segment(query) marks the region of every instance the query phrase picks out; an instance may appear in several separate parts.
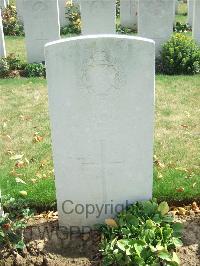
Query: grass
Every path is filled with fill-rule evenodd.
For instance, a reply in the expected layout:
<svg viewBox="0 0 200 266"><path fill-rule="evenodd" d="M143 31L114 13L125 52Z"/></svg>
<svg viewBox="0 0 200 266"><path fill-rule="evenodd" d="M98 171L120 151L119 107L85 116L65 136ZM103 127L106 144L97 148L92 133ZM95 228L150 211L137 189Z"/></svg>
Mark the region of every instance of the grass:
<svg viewBox="0 0 200 266"><path fill-rule="evenodd" d="M19 197L19 192L25 190L28 194L26 198L29 205L44 208L48 208L55 205L55 199L54 176L52 171L53 167L51 152L50 130L49 123L47 103L47 95L46 80L40 79L24 79L10 79L0 80L1 101L0 105L4 107L0 109L1 125L1 139L0 148L2 152L0 160L0 186L4 194L9 194ZM178 200L191 201L195 199L200 199L200 179L199 156L200 152L199 137L200 128L199 123L200 109L197 107L200 100L200 76L164 76L160 75L156 77L156 110L155 133L155 152L159 165L154 165L154 196L161 200L176 201ZM18 167L17 160L11 160L12 156L23 154L22 167ZM39 142L34 142L34 136L40 136L44 138ZM16 183L16 177L24 180L26 184ZM179 193L177 189L185 190Z"/></svg>

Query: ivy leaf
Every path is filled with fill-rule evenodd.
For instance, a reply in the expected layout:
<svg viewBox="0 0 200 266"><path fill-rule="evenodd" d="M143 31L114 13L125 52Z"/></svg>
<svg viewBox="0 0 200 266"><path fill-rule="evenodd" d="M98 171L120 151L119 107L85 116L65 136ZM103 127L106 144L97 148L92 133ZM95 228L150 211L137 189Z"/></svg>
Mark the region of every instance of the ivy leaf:
<svg viewBox="0 0 200 266"><path fill-rule="evenodd" d="M169 212L169 207L167 202L161 202L158 207L158 211L160 211L163 216Z"/></svg>
<svg viewBox="0 0 200 266"><path fill-rule="evenodd" d="M129 245L129 240L127 239L120 239L122 240L118 240L117 243L118 248L122 250L123 251L125 251Z"/></svg>
<svg viewBox="0 0 200 266"><path fill-rule="evenodd" d="M165 250L164 252L163 250L158 252L158 257L166 261L171 262L172 261L172 257L170 253L169 252Z"/></svg>

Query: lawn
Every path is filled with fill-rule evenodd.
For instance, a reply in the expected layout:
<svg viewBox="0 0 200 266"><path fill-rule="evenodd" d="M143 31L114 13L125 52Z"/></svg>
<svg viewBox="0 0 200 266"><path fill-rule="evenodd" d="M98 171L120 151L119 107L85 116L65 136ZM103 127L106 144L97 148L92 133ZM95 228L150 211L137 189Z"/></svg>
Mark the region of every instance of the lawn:
<svg viewBox="0 0 200 266"><path fill-rule="evenodd" d="M26 201L29 205L44 209L55 206L55 192L53 166L51 149L50 130L48 111L48 104L46 80L37 78L32 79L18 78L0 80L0 107L1 132L0 147L1 151L0 158L0 184L3 194L10 194L17 197L21 197L19 191L27 191ZM154 180L153 195L160 200L177 201L187 201L200 200L200 128L199 123L200 111L199 107L200 97L200 75L192 76L168 76L156 75L156 100L154 153L156 157L154 167ZM10 37L6 36L6 45L7 53L14 53L24 60L26 60L24 37ZM185 12L185 4L179 7L179 16L186 19Z"/></svg>
<svg viewBox="0 0 200 266"><path fill-rule="evenodd" d="M51 149L50 132L47 101L47 91L46 80L42 79L21 79L12 79L0 80L1 102L2 107L0 111L1 123L1 148L0 185L4 194L10 194L19 197L19 192L25 190L28 194L26 198L27 202L31 205L43 208L47 207L51 207L55 205L55 194L53 168ZM200 184L199 173L200 175L199 160L200 148L199 141L200 131L199 124L200 110L197 105L200 101L200 76L166 76L158 75L156 78L156 108L155 131L155 148L154 153L157 158L157 162L154 167L154 196L160 200L165 198L169 201L182 200L189 200L200 199ZM26 184L21 183L18 179L22 179Z"/></svg>

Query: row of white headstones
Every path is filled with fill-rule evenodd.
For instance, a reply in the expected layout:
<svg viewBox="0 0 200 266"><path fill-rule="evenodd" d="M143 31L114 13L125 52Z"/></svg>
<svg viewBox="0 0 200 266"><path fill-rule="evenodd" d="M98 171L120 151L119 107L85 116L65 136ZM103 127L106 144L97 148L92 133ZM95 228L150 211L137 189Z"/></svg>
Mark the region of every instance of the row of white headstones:
<svg viewBox="0 0 200 266"><path fill-rule="evenodd" d="M47 74L49 105L53 150L58 213L60 225L81 230L102 222L135 201L150 199L152 195L153 171L153 136L154 114L155 62L155 44L154 40L137 37L113 34L93 34L84 36L63 39L45 44L45 59ZM51 0L25 0L24 5L24 20L26 35L29 31L30 53L34 56L36 43L31 41L35 40L39 43L47 42L53 35L58 37L58 26L57 5L57 1ZM159 28L166 31L166 26L171 20L173 5L167 0L149 0L140 0L139 11L139 24L142 29L151 29L151 24L154 24L154 31L159 33L159 38L164 36ZM85 0L82 7L87 16L82 20L96 21L100 13L103 19L99 20L100 25L110 25L107 30L114 31L114 17L111 12L115 13L115 1L110 0L106 1L90 2ZM163 17L166 12L168 14L162 24L157 25L159 17Z"/></svg>
<svg viewBox="0 0 200 266"><path fill-rule="evenodd" d="M30 63L36 62L37 63L44 61L44 45L48 42L60 39L60 25L59 21L63 21L65 18L65 10L66 0L17 0L17 9L20 17L23 21L25 30L26 46L28 61ZM121 0L121 20L123 25L131 27L138 26L138 36L149 38L154 40L156 44L156 55L158 55L161 48L162 44L168 40L173 31L173 28L176 0ZM81 12L82 35L94 34L114 34L116 30L116 0L73 0L76 5L79 1ZM198 15L200 14L200 0L188 0L189 20L194 12L193 21L193 38L200 42L200 20ZM2 40L1 49L1 56L5 56L5 45ZM0 39L4 39L2 35ZM3 34L2 28L1 33Z"/></svg>

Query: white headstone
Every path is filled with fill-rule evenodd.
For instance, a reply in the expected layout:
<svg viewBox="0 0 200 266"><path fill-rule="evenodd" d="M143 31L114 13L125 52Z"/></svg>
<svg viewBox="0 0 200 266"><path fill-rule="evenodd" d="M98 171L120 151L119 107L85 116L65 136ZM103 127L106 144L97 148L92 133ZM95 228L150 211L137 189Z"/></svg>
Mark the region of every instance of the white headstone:
<svg viewBox="0 0 200 266"><path fill-rule="evenodd" d="M4 35L2 21L1 8L0 10L0 57L6 57L6 53L5 44Z"/></svg>
<svg viewBox="0 0 200 266"><path fill-rule="evenodd" d="M60 22L60 26L62 26L62 27L67 25L68 23L67 24L66 11L66 6L67 0L58 0L59 8L59 14Z"/></svg>
<svg viewBox="0 0 200 266"><path fill-rule="evenodd" d="M117 35L90 35L83 37L75 37L47 44L45 49L50 113L52 132L53 150L57 195L57 202L60 224L64 226L89 226L104 221L105 218L115 214L116 210L120 211L119 206L139 200L151 199L152 193L153 121L154 97L154 73L155 61L154 41L136 37ZM106 204L113 205L113 212L109 206L106 212ZM101 215L97 212L103 208ZM91 213L87 215L87 207Z"/></svg>
<svg viewBox="0 0 200 266"><path fill-rule="evenodd" d="M115 20L116 18L116 5L115 0L82 0L80 1L81 7L81 16L82 34L86 35L91 34L112 34L116 32Z"/></svg>
<svg viewBox="0 0 200 266"><path fill-rule="evenodd" d="M44 61L44 45L51 41L58 40L60 37L59 11L58 8L58 0L23 0L23 19L25 32L25 36L27 52L28 62L31 63L36 62L38 63Z"/></svg>
<svg viewBox="0 0 200 266"><path fill-rule="evenodd" d="M154 40L156 45L156 55L158 56L162 46L170 37L173 32L174 12L174 0L139 0L138 11L139 14L138 19L138 35L144 37L149 38Z"/></svg>
<svg viewBox="0 0 200 266"><path fill-rule="evenodd" d="M193 18L193 22L192 35L196 42L200 43L200 2L199 0L195 0L194 3Z"/></svg>
<svg viewBox="0 0 200 266"><path fill-rule="evenodd" d="M7 7L6 0L0 0L0 8L3 9Z"/></svg>
<svg viewBox="0 0 200 266"><path fill-rule="evenodd" d="M178 14L179 6L179 0L175 0L175 14Z"/></svg>
<svg viewBox="0 0 200 266"><path fill-rule="evenodd" d="M188 12L187 10L188 14L187 22L191 27L193 23L193 16L194 4L194 0L187 0L187 2Z"/></svg>
<svg viewBox="0 0 200 266"><path fill-rule="evenodd" d="M120 3L120 24L124 27L128 27L134 29L138 28L137 27L138 9L138 0L121 0Z"/></svg>
<svg viewBox="0 0 200 266"><path fill-rule="evenodd" d="M19 23L23 23L23 0L16 0L16 8L18 20L21 22Z"/></svg>

